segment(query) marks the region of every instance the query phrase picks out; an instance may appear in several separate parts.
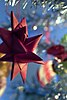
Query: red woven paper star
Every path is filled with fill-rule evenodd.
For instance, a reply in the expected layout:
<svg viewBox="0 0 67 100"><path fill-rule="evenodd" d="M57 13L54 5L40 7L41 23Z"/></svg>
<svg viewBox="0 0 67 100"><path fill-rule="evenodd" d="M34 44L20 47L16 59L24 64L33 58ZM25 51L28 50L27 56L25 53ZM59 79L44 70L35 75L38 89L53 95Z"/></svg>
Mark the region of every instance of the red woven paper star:
<svg viewBox="0 0 67 100"><path fill-rule="evenodd" d="M26 19L22 19L22 20L19 24L18 22L16 18L17 17L15 17L13 12L11 12L11 21L12 31L9 31L3 28L0 28L0 37L2 38L3 42L4 43L0 44L0 51L1 53L5 53L6 55L1 58L0 57L0 61L6 61L13 62L12 67L12 73L11 78L14 78L17 74L19 72L25 74L26 72L24 73L23 71L23 70L25 71L26 69L27 71L27 63L31 62L42 63L43 63L42 59L40 57L33 53L34 49L36 48L39 41L42 36L42 35L35 36L30 38L28 38L28 32L26 23ZM25 80L26 76L21 74L24 78ZM22 65L20 68L20 63L22 63ZM23 69L24 68L25 68L25 70ZM14 65L15 63L15 67Z"/></svg>

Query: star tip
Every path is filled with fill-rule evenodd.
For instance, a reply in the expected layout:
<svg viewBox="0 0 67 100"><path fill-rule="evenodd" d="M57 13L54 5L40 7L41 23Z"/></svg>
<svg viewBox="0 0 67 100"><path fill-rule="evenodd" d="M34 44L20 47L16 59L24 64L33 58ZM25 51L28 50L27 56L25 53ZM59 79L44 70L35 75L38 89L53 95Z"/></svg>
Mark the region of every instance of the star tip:
<svg viewBox="0 0 67 100"><path fill-rule="evenodd" d="M41 59L40 64L44 65L45 62L42 60Z"/></svg>
<svg viewBox="0 0 67 100"><path fill-rule="evenodd" d="M40 34L41 38L43 34Z"/></svg>
<svg viewBox="0 0 67 100"><path fill-rule="evenodd" d="M24 16L23 19L26 19Z"/></svg>
<svg viewBox="0 0 67 100"><path fill-rule="evenodd" d="M43 60L42 62L43 66L45 63Z"/></svg>
<svg viewBox="0 0 67 100"><path fill-rule="evenodd" d="M12 78L10 78L10 81L12 81Z"/></svg>
<svg viewBox="0 0 67 100"><path fill-rule="evenodd" d="M26 17L24 17L21 19L26 21Z"/></svg>
<svg viewBox="0 0 67 100"><path fill-rule="evenodd" d="M11 11L11 14L14 15L14 13L15 12Z"/></svg>
<svg viewBox="0 0 67 100"><path fill-rule="evenodd" d="M13 13L12 9L11 12L12 13Z"/></svg>
<svg viewBox="0 0 67 100"><path fill-rule="evenodd" d="M12 81L14 78L12 76L10 80Z"/></svg>
<svg viewBox="0 0 67 100"><path fill-rule="evenodd" d="M14 80L13 75L11 75L10 79L12 82L13 78Z"/></svg>

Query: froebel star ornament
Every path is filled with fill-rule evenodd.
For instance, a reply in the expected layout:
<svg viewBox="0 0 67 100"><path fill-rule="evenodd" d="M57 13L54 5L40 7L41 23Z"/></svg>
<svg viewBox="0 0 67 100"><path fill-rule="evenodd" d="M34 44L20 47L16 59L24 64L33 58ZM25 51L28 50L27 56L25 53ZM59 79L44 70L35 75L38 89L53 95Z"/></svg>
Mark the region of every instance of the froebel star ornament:
<svg viewBox="0 0 67 100"><path fill-rule="evenodd" d="M35 36L30 38L28 38L28 33L26 23L24 22L25 20L24 18L19 24L16 18L13 13L12 11L11 14L11 21L12 31L9 31L5 29L1 28L0 29L0 37L2 38L3 42L0 46L0 52L7 54L1 58L0 57L0 61L6 61L13 62L12 67L12 72L11 79L15 77L20 70L20 74L23 70L23 68L24 66L25 67L26 65L25 71L26 70L27 70L27 64L28 63L30 62L43 63L42 59L35 54L33 52L34 49L36 48L39 41L42 35ZM20 68L20 66L19 62L20 63L24 64L22 68L21 66ZM18 67L13 65L16 64L18 65ZM27 72L24 73L25 74ZM24 77L26 77L25 75Z"/></svg>

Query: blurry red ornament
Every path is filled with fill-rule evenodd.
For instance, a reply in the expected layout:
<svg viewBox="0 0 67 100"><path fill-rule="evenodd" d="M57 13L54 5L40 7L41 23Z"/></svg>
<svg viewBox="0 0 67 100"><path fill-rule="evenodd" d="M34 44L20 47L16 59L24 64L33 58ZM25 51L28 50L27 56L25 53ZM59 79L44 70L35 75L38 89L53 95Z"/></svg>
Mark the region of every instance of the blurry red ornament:
<svg viewBox="0 0 67 100"><path fill-rule="evenodd" d="M53 45L55 46L51 46L51 47L47 49L47 53L52 55L58 58L59 59L61 59L61 61L67 60L67 50L66 52L64 46L60 45Z"/></svg>
<svg viewBox="0 0 67 100"><path fill-rule="evenodd" d="M47 49L47 53L52 55L55 56L63 53L64 51L64 46L60 45L54 45L52 46Z"/></svg>

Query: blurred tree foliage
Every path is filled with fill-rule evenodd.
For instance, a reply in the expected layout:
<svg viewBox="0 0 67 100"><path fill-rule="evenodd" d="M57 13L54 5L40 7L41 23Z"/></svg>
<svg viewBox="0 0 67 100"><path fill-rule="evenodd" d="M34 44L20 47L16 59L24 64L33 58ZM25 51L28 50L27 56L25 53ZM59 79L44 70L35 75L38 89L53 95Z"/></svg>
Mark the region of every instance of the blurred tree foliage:
<svg viewBox="0 0 67 100"><path fill-rule="evenodd" d="M67 51L67 34L65 34L61 40L61 42L60 42L65 48Z"/></svg>

